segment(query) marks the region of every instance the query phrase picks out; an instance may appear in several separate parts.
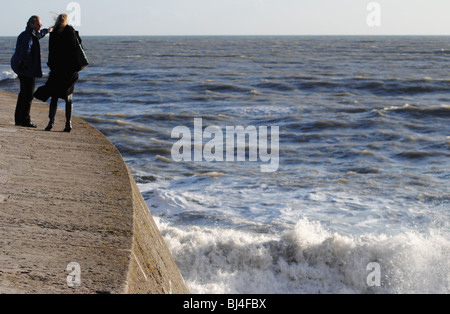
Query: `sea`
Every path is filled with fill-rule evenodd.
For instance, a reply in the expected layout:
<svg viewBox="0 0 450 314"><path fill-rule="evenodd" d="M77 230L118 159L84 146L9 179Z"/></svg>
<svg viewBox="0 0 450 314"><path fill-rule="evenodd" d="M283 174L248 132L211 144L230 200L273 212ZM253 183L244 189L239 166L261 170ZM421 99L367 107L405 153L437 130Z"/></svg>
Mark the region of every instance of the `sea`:
<svg viewBox="0 0 450 314"><path fill-rule="evenodd" d="M81 73L74 97L74 112L100 130L121 152L191 292L196 294L370 294L449 293L450 285L450 36L413 37L390 36L253 36L174 37L83 37L83 43L91 65ZM278 157L276 171L262 172L263 158L250 160L250 151L263 143L264 138L251 142L250 135L245 137L245 158L174 160L174 146L182 138L173 131L180 128L185 131L184 143L192 144L198 135L204 148L213 137L204 137L203 130L215 130L215 143L225 138L228 127L242 127L246 130L279 129L278 144L273 135L266 137L273 158ZM3 36L0 40L0 89L18 93L20 83L8 64L17 38ZM41 41L44 77L37 85L43 85L49 70L47 66L48 42L46 38ZM195 144L176 151L194 155ZM202 119L201 130L195 128L195 119ZM221 154L219 144L214 153Z"/></svg>

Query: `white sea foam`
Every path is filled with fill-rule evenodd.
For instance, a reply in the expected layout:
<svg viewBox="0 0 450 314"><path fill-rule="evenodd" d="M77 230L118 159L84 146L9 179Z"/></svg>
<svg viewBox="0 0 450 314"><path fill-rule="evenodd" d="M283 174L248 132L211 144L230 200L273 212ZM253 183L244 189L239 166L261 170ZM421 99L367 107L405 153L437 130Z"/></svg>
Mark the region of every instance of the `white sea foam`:
<svg viewBox="0 0 450 314"><path fill-rule="evenodd" d="M12 71L1 71L0 77L0 81L2 81L8 79L12 79L17 78L17 75Z"/></svg>
<svg viewBox="0 0 450 314"><path fill-rule="evenodd" d="M171 225L156 218L161 231L192 293L201 294L209 293L218 294L226 293L239 294L260 293L264 294L329 293L449 293L448 276L449 272L450 242L442 236L432 232L426 235L409 232L397 236L367 235L356 238L341 235L327 231L318 223L303 219L291 230L278 234L265 234L234 230L206 228L197 226L184 230ZM378 263L381 267L381 287L368 287L367 279L371 272L367 271L368 263Z"/></svg>

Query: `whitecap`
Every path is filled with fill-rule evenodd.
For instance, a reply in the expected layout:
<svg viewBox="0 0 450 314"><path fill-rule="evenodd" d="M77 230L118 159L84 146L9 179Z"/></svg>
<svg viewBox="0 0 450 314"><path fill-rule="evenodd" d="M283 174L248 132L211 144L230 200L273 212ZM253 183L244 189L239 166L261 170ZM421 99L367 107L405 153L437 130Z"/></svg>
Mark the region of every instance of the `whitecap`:
<svg viewBox="0 0 450 314"><path fill-rule="evenodd" d="M319 223L303 219L291 230L276 234L217 228L195 227L184 230L156 218L157 223L192 293L197 294L249 294L350 293L354 294L389 293L449 293L448 280L450 243L442 236L433 232L427 235L409 232L395 236L377 235L365 235L357 237L329 232ZM380 286L369 286L368 282L371 272L367 267L373 263L380 265Z"/></svg>

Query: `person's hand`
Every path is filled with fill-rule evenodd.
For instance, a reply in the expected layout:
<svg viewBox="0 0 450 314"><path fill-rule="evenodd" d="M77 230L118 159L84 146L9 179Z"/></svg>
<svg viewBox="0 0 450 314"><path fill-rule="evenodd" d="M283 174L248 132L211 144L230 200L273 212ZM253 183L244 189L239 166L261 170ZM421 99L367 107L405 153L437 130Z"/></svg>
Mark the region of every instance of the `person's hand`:
<svg viewBox="0 0 450 314"><path fill-rule="evenodd" d="M53 32L53 28L50 28L48 29L49 33Z"/></svg>

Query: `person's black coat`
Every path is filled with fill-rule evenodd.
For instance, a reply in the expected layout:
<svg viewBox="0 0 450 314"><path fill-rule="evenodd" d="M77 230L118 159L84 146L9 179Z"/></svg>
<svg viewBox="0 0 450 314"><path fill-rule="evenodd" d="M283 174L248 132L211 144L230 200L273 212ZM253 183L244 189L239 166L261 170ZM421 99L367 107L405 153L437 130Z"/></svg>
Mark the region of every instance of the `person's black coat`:
<svg viewBox="0 0 450 314"><path fill-rule="evenodd" d="M56 97L65 99L74 92L75 85L79 77L76 68L77 61L76 57L77 39L74 28L68 24L62 32L53 31L50 36L48 65L50 69L50 75L46 85L39 88L34 95L34 97L45 102L51 97Z"/></svg>
<svg viewBox="0 0 450 314"><path fill-rule="evenodd" d="M76 64L75 66L76 58L76 53L77 41L74 28L68 24L60 34L56 31L52 32L50 36L49 49L49 53L48 66L52 72L76 72Z"/></svg>

